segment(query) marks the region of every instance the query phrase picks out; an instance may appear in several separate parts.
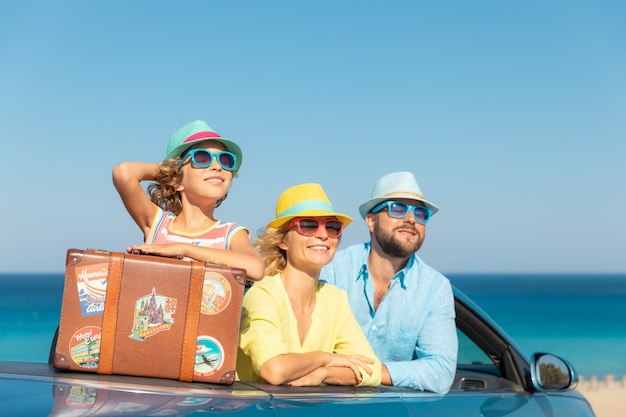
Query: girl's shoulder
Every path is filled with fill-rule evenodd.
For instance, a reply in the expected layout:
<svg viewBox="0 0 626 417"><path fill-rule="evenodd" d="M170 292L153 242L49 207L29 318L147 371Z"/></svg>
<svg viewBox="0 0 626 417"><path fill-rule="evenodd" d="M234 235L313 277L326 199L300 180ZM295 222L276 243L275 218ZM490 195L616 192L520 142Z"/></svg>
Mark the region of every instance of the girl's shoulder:
<svg viewBox="0 0 626 417"><path fill-rule="evenodd" d="M237 228L246 228L238 223L230 221L224 221L218 220L216 225L214 226L217 228L221 228L231 230Z"/></svg>

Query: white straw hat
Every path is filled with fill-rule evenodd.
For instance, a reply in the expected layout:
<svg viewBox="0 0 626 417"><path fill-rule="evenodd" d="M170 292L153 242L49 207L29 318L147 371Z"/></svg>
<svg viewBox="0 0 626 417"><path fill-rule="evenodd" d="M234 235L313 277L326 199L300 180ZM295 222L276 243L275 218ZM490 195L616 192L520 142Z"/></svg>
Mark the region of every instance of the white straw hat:
<svg viewBox="0 0 626 417"><path fill-rule="evenodd" d="M426 200L422 193L414 176L411 172L402 171L388 174L380 178L376 183L373 190L371 198L363 203L359 207L359 211L363 219L376 206L380 203L388 200L405 199L410 199L420 201L435 214L440 209L436 205Z"/></svg>

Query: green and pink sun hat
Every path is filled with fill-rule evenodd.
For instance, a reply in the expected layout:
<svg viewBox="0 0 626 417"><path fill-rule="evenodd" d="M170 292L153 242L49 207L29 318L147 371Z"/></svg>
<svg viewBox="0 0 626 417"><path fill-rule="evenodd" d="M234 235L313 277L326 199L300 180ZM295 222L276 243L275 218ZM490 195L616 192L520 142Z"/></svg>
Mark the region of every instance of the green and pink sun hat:
<svg viewBox="0 0 626 417"><path fill-rule="evenodd" d="M203 120L195 120L177 130L171 137L169 141L165 160L173 159L182 155L187 150L195 144L199 142L210 140L216 141L221 143L225 146L226 150L236 155L237 161L237 165L232 175L236 175L241 166L243 158L241 149L238 144L231 140L223 138Z"/></svg>

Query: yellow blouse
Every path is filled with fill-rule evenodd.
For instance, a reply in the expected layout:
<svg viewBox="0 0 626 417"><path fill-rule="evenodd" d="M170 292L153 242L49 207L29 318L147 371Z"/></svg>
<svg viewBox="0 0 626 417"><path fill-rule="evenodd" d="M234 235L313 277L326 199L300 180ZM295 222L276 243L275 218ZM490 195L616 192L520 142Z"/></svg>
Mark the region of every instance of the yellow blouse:
<svg viewBox="0 0 626 417"><path fill-rule="evenodd" d="M237 371L238 379L244 381L265 382L259 375L259 370L266 361L277 355L288 353L301 353L320 351L346 355L359 354L374 359L375 363L371 367L374 371L371 376L361 369L363 378L359 386L378 386L381 380L381 363L375 355L362 330L353 315L345 292L330 284L318 282L315 305L310 327L304 343L300 343L297 322L279 273L273 276L267 276L253 285L244 296L240 331L239 352L237 363Z"/></svg>

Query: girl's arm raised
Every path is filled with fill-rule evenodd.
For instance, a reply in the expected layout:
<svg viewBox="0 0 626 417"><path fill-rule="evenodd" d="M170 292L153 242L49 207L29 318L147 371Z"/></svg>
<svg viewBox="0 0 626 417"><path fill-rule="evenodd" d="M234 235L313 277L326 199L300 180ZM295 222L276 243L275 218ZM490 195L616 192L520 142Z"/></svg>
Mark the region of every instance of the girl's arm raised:
<svg viewBox="0 0 626 417"><path fill-rule="evenodd" d="M113 183L120 196L125 207L130 215L142 231L145 237L149 231L152 222L157 211L157 207L150 199L141 185L141 181L154 180L157 170L158 164L141 162L124 162L115 166L112 171Z"/></svg>

